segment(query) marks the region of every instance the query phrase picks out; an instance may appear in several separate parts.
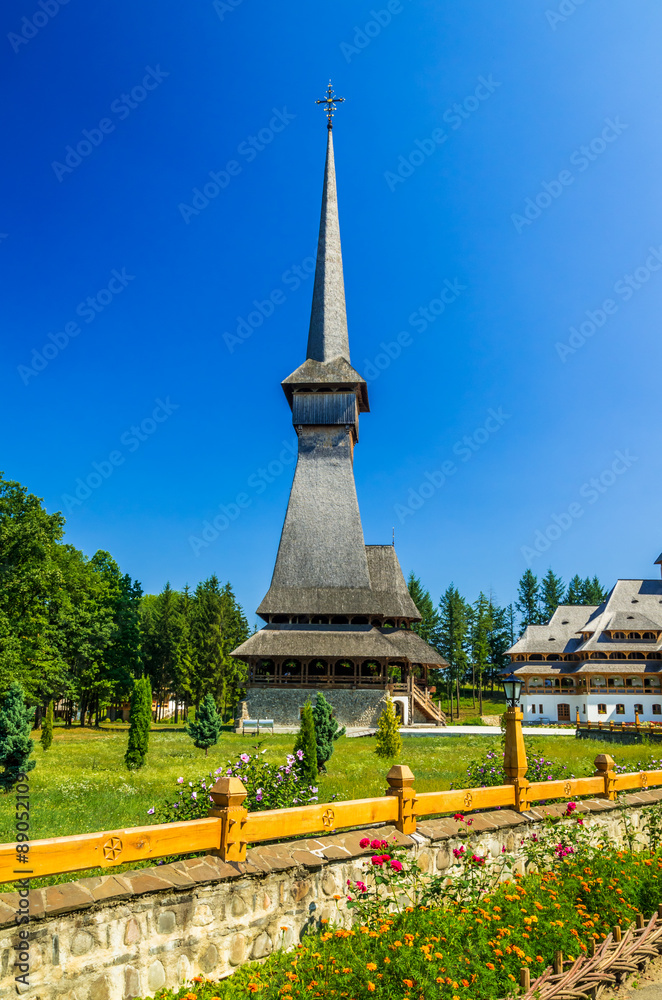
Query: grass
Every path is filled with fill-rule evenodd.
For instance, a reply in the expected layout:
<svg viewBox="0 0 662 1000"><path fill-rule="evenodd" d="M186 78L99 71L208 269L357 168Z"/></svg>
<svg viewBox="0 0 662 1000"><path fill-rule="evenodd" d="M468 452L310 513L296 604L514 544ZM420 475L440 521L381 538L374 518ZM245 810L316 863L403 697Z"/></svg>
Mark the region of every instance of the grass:
<svg viewBox="0 0 662 1000"><path fill-rule="evenodd" d="M146 811L173 795L176 779L182 775L186 781L200 777L255 746L258 738L225 731L206 759L185 733L164 730L152 734L146 765L138 771L128 772L123 762L127 739L124 733L90 729L55 727L52 748L45 754L38 741L39 734L34 732L36 768L30 773L30 840L146 825L154 821ZM454 782L461 788L468 763L499 743L496 737L468 735L447 737L406 737L400 761L411 766L419 792L446 789ZM327 773L319 778L320 801L329 801L334 794L349 799L384 795L387 786L385 776L391 764L374 755L374 738L339 739ZM614 753L619 764L648 758L648 748L640 746L605 746L592 741L578 741L567 738L537 736L526 741L534 752L568 765L572 773L579 777L592 772L595 755L605 751ZM0 842L14 841L15 796L0 794ZM294 735L274 735L262 739L270 760L280 763L293 746ZM48 884L69 879L68 875L47 880Z"/></svg>
<svg viewBox="0 0 662 1000"><path fill-rule="evenodd" d="M477 694L474 702L470 688L460 688L460 709L459 720L456 714L456 700L453 698L453 725L460 724L480 724L479 703ZM483 716L490 716L502 715L505 709L505 697L503 693L495 690L492 694L486 689L483 693ZM442 711L446 714L448 723L450 724L450 706L444 688L440 693L439 705Z"/></svg>

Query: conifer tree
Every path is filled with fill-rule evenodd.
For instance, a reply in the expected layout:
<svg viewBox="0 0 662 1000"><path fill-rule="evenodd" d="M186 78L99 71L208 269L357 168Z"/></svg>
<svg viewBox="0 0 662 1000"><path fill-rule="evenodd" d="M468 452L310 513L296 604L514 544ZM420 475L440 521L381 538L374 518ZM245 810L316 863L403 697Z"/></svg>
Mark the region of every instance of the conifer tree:
<svg viewBox="0 0 662 1000"><path fill-rule="evenodd" d="M478 678L479 708L479 714L482 715L483 709L483 676L490 666L491 654L490 635L494 628L494 622L492 606L485 594L481 592L477 600L473 606L471 620L471 655L473 682Z"/></svg>
<svg viewBox="0 0 662 1000"><path fill-rule="evenodd" d="M584 603L588 605L599 605L607 598L607 592L601 584L596 575L592 580L587 577L583 582L584 590Z"/></svg>
<svg viewBox="0 0 662 1000"><path fill-rule="evenodd" d="M340 728L334 716L332 706L320 691L316 698L316 702L312 710L315 732L318 770L325 772L327 763L333 754L334 742L339 738L344 735L346 731L345 727Z"/></svg>
<svg viewBox="0 0 662 1000"><path fill-rule="evenodd" d="M34 711L26 708L22 686L15 680L11 685L0 707L0 764L4 769L0 774L0 785L6 793L15 785L21 776L34 768L36 763L31 757L35 742L31 738L31 733Z"/></svg>
<svg viewBox="0 0 662 1000"><path fill-rule="evenodd" d="M584 583L579 576L580 575L575 574L569 584L565 602L570 605L579 605L584 604Z"/></svg>
<svg viewBox="0 0 662 1000"><path fill-rule="evenodd" d="M377 756L385 758L396 758L402 751L402 740L399 730L399 723L394 703L390 696L387 696L384 708L379 718L376 739L375 752Z"/></svg>
<svg viewBox="0 0 662 1000"><path fill-rule="evenodd" d="M127 750L125 756L125 762L128 769L136 769L143 766L148 750L150 728L152 720L152 693L149 678L143 677L134 682L131 699L130 718L129 716L130 728Z"/></svg>
<svg viewBox="0 0 662 1000"><path fill-rule="evenodd" d="M298 756L301 752L301 768L304 779L311 785L317 780L318 775L316 735L313 708L309 699L302 709L300 727L294 745L294 754Z"/></svg>
<svg viewBox="0 0 662 1000"><path fill-rule="evenodd" d="M550 567L543 579L541 585L541 610L543 621L548 623L558 606L562 604L564 600L565 588L562 579L554 574Z"/></svg>
<svg viewBox="0 0 662 1000"><path fill-rule="evenodd" d="M457 713L459 717L460 689L460 682L467 668L467 651L469 620L469 609L466 602L452 582L441 598L439 604L440 610L438 648L448 663L448 676L450 700L450 718L453 719L453 688L454 686L457 703Z"/></svg>
<svg viewBox="0 0 662 1000"><path fill-rule="evenodd" d="M197 712L195 720L187 725L187 733L193 740L194 744L197 748L205 750L205 756L208 756L209 747L217 745L220 736L222 724L214 698L211 693L207 693L203 699Z"/></svg>
<svg viewBox="0 0 662 1000"><path fill-rule="evenodd" d="M40 740L42 748L45 751L49 750L52 744L53 736L54 710L54 705L52 700L48 704L42 727Z"/></svg>
<svg viewBox="0 0 662 1000"><path fill-rule="evenodd" d="M521 578L518 585L518 599L515 605L521 616L520 624L523 631L529 625L535 625L541 623L540 608L540 590L537 578L530 569L527 569Z"/></svg>
<svg viewBox="0 0 662 1000"><path fill-rule="evenodd" d="M412 624L412 629L420 635L425 641L434 646L438 640L438 634L440 623L439 613L428 590L424 589L419 578L411 571L407 583L409 593L421 616L422 621Z"/></svg>

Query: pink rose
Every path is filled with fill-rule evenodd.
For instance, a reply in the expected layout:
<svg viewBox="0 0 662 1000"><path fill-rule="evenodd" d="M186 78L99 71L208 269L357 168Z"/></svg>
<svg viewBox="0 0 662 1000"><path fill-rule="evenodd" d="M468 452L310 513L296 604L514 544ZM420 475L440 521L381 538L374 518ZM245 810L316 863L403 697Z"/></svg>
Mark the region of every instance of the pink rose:
<svg viewBox="0 0 662 1000"><path fill-rule="evenodd" d="M391 860L390 867L397 872L403 871L403 865L400 861L396 860Z"/></svg>
<svg viewBox="0 0 662 1000"><path fill-rule="evenodd" d="M366 837L360 840L360 847L363 849L368 848L366 847L371 846L369 838Z"/></svg>

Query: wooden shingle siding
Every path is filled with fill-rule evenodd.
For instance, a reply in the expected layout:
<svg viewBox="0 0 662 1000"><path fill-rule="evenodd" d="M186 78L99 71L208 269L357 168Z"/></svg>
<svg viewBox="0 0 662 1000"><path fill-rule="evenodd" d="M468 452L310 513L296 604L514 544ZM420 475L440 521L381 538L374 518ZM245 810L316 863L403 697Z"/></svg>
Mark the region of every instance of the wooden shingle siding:
<svg viewBox="0 0 662 1000"><path fill-rule="evenodd" d="M293 425L326 425L333 424L350 425L355 423L358 418L356 397L355 393L295 393L293 397Z"/></svg>

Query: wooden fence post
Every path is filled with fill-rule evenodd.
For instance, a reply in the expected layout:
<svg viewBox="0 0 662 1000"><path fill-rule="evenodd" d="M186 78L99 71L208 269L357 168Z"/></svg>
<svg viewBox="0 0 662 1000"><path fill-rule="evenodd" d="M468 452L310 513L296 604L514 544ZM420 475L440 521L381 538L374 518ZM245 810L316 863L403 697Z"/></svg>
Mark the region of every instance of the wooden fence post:
<svg viewBox="0 0 662 1000"><path fill-rule="evenodd" d="M416 800L416 794L413 787L414 781L414 776L408 765L394 765L387 774L387 779L389 786L386 792L387 796L398 796L399 812L396 827L402 834L410 834L416 832L416 818L414 807Z"/></svg>
<svg viewBox="0 0 662 1000"><path fill-rule="evenodd" d="M615 763L611 755L601 754L595 757L594 763L597 769L596 776L602 776L604 780L604 791L601 797L614 801L616 798L615 784L616 772L614 771Z"/></svg>
<svg viewBox="0 0 662 1000"><path fill-rule="evenodd" d="M220 838L220 846L218 850L212 850L212 854L220 857L225 861L244 861L246 857L246 843L241 840L242 827L247 815L247 810L243 805L247 792L244 784L238 777L220 777L209 791L214 804L209 811L210 816L219 817L221 821Z"/></svg>
<svg viewBox="0 0 662 1000"><path fill-rule="evenodd" d="M530 810L529 787L530 783L525 777L528 765L522 730L523 711L518 707L509 707L505 714L505 736L504 767L509 783L515 785L515 807L520 813Z"/></svg>

